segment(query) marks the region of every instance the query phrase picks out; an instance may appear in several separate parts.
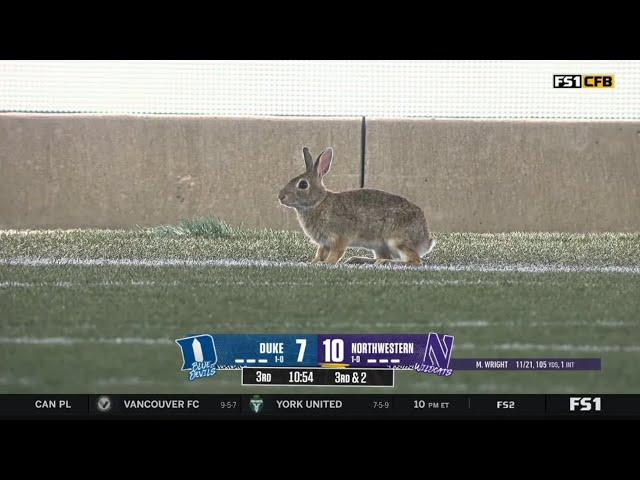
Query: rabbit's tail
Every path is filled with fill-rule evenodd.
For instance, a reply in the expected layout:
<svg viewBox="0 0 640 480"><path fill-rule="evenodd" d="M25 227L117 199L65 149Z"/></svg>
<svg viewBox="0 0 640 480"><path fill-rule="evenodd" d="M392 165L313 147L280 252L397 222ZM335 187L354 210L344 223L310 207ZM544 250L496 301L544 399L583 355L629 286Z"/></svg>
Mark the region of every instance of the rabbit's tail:
<svg viewBox="0 0 640 480"><path fill-rule="evenodd" d="M432 251L436 244L436 239L432 237L433 238L429 238L423 243L422 247L419 252L421 257L423 257L430 253Z"/></svg>

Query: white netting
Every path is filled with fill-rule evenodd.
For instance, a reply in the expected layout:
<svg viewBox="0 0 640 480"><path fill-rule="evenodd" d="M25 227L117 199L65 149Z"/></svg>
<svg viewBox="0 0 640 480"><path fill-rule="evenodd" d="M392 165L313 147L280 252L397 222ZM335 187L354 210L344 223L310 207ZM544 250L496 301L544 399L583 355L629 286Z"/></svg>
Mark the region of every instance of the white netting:
<svg viewBox="0 0 640 480"><path fill-rule="evenodd" d="M599 119L640 120L640 61L0 61L0 111L27 112L71 112L115 114L201 114L221 116L274 115L457 118L518 119ZM575 74L599 73L616 75L616 89L552 89L552 74Z"/></svg>

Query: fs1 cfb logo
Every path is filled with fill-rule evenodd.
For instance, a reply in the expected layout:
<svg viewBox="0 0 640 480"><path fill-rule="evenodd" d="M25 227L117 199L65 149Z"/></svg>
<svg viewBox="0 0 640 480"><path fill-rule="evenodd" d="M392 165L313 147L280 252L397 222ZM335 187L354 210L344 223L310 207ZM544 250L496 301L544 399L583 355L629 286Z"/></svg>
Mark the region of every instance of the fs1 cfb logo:
<svg viewBox="0 0 640 480"><path fill-rule="evenodd" d="M601 412L601 397L569 397L569 411L594 412Z"/></svg>
<svg viewBox="0 0 640 480"><path fill-rule="evenodd" d="M564 74L560 75L553 75L553 88L615 88L615 75L593 74L584 75L576 74Z"/></svg>

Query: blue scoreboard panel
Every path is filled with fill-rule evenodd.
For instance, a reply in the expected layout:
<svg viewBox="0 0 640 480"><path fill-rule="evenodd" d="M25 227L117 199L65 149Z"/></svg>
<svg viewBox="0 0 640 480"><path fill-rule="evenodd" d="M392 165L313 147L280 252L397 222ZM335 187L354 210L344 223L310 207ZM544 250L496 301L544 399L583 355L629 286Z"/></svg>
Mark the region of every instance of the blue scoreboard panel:
<svg viewBox="0 0 640 480"><path fill-rule="evenodd" d="M600 358L542 358L534 359L512 358L453 359L454 336L431 332L426 334L210 334L193 335L175 340L182 352L183 360L182 370L190 372L189 379L193 380L214 375L217 370L242 369L242 385L253 385L393 386L395 370L402 369L448 377L456 370L492 371L527 370L601 370Z"/></svg>

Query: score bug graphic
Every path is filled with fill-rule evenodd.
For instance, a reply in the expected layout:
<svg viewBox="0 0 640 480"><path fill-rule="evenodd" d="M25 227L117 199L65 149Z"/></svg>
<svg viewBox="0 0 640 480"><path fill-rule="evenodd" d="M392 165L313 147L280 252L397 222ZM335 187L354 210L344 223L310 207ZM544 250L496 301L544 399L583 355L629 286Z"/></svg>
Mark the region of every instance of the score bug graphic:
<svg viewBox="0 0 640 480"><path fill-rule="evenodd" d="M242 385L373 386L394 386L394 369L412 370L444 376L451 375L452 371L449 367L453 346L453 336L433 333L426 334L348 334L326 335L256 334L238 335L234 334L190 336L176 340L183 352L183 370L190 370L190 380L212 375L217 370L242 369Z"/></svg>

